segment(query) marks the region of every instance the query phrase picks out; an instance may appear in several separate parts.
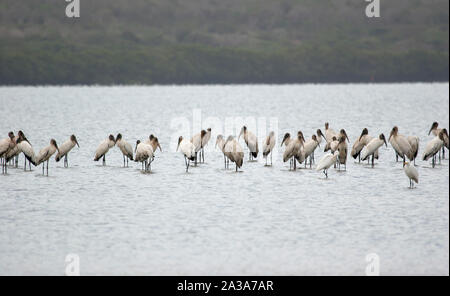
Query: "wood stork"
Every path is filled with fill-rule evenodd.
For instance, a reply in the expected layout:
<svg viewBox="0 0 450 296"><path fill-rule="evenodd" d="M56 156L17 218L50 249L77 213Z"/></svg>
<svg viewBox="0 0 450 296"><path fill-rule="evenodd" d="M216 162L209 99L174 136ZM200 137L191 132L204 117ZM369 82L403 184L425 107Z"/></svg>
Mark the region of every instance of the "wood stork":
<svg viewBox="0 0 450 296"><path fill-rule="evenodd" d="M266 138L263 144L263 156L266 160L266 166L268 165L267 162L268 155L270 154L271 165L272 167L272 159L273 149L275 145L276 141L274 130L273 132L272 130Z"/></svg>
<svg viewBox="0 0 450 296"><path fill-rule="evenodd" d="M327 143L324 148L324 152L327 152L331 150L331 153L333 153L337 150L339 143L339 141L337 137L335 136L333 136L330 142Z"/></svg>
<svg viewBox="0 0 450 296"><path fill-rule="evenodd" d="M307 140L304 144L303 149L301 149L301 153L303 154L302 158L304 159L305 166L306 168L308 156L309 158L310 169L312 167L314 151L315 151L317 147L320 147L320 144L317 136L313 134L311 139Z"/></svg>
<svg viewBox="0 0 450 296"><path fill-rule="evenodd" d="M228 159L227 161L227 156L225 155L225 151L224 149L225 145L225 141L222 135L218 135L216 139L216 142L215 147L219 147L222 152L224 156L224 163L225 169L227 169Z"/></svg>
<svg viewBox="0 0 450 296"><path fill-rule="evenodd" d="M149 134L151 135L148 137L149 138L145 140L144 143L150 145L152 141L155 137L153 134Z"/></svg>
<svg viewBox="0 0 450 296"><path fill-rule="evenodd" d="M281 144L280 147L284 144L286 148L287 150L287 148L292 140L290 136L290 133L286 133L284 136ZM293 158L291 158L290 161L290 169L292 168L293 164ZM285 151L286 154L286 150Z"/></svg>
<svg viewBox="0 0 450 296"><path fill-rule="evenodd" d="M58 151L58 146L55 140L51 138L50 143L50 144L42 149L41 149L36 158L36 166L40 165L42 162L43 173L44 175L44 170L45 162L47 162L46 171L47 169L47 177L48 175L48 166L50 157L56 152Z"/></svg>
<svg viewBox="0 0 450 296"><path fill-rule="evenodd" d="M143 167L143 171L147 172L148 170L149 172L149 162L153 157L153 150L152 146L139 140L137 140L135 150L135 156L134 161L137 162L141 162Z"/></svg>
<svg viewBox="0 0 450 296"><path fill-rule="evenodd" d="M29 164L29 169L31 172L31 164L34 164L32 165L37 166L36 157L35 153L31 145L26 138L19 138L17 146L18 146L20 151L24 154L26 160L28 160ZM26 161L24 165L24 169L26 172Z"/></svg>
<svg viewBox="0 0 450 296"><path fill-rule="evenodd" d="M60 144L58 152L55 158L56 162L59 162L64 156L64 167L68 167L68 154L77 144L78 148L80 147L78 142L76 136L72 134L69 139L61 145Z"/></svg>
<svg viewBox="0 0 450 296"><path fill-rule="evenodd" d="M126 167L124 166L128 167L128 164L129 160L133 161L133 149L131 145L123 139L123 138L120 132L116 137L116 146L119 148L123 155L123 166Z"/></svg>
<svg viewBox="0 0 450 296"><path fill-rule="evenodd" d="M204 150L205 146L209 143L211 136L211 128L209 128L206 130L206 134L202 137L201 142L202 142L201 145L200 158L203 163L204 163Z"/></svg>
<svg viewBox="0 0 450 296"><path fill-rule="evenodd" d="M409 188L414 188L414 182L419 183L419 175L417 169L413 166L411 166L409 162L405 162L404 166L403 164L404 171L407 177L409 178L410 184Z"/></svg>
<svg viewBox="0 0 450 296"><path fill-rule="evenodd" d="M159 147L159 149L162 153L162 149L160 145L159 141L157 137L153 137L153 139L151 141L150 145L152 148L153 153L151 158L149 158L149 165L148 163L151 172L151 163L154 161L155 157L155 153Z"/></svg>
<svg viewBox="0 0 450 296"><path fill-rule="evenodd" d="M115 146L116 141L113 135L109 135L109 137L100 143L95 153L94 161L98 161L101 158L103 158L103 162L102 160L103 165L106 165L105 155L110 149L111 148Z"/></svg>
<svg viewBox="0 0 450 296"><path fill-rule="evenodd" d="M195 149L195 165L197 165L198 159L198 153L203 149L202 145L203 141L203 139L206 135L207 134L206 130L200 130L202 131L198 134L194 135L191 139L191 143L194 145ZM201 162L201 159L200 160Z"/></svg>
<svg viewBox="0 0 450 296"><path fill-rule="evenodd" d="M371 155L372 157L372 167L374 167L375 152L376 153L377 153L379 148L384 144L385 144L387 148L387 143L384 134L380 134L378 138L373 138L365 147L361 153L361 157L363 161L367 159L367 161Z"/></svg>
<svg viewBox="0 0 450 296"><path fill-rule="evenodd" d="M398 133L398 127L394 126L391 132L389 137L389 141L391 144L397 155L403 158L403 163L406 161L406 157L410 159L411 160L413 159L411 146L408 141L406 137L403 136Z"/></svg>
<svg viewBox="0 0 450 296"><path fill-rule="evenodd" d="M346 141L345 132L345 130L343 135L341 132L341 136L339 140L338 146L336 150L337 151L339 152L337 160L339 170L340 170L340 166L341 164L345 166L345 171L346 169L346 164L348 152L348 146ZM348 141L348 136L347 139Z"/></svg>
<svg viewBox="0 0 450 296"><path fill-rule="evenodd" d="M407 139L410 145L412 150L411 149L411 154L413 158L414 166L416 165L415 160L417 158L419 147L419 141L420 143L419 137L415 136L408 136Z"/></svg>
<svg viewBox="0 0 450 296"><path fill-rule="evenodd" d="M180 149L180 152L184 155L186 168L186 172L188 172L190 161L195 161L196 159L196 155L195 148L194 144L191 141L185 140L181 135L178 140L177 150Z"/></svg>
<svg viewBox="0 0 450 296"><path fill-rule="evenodd" d="M336 151L335 152L331 154L327 154L323 156L321 160L319 162L316 168L316 171L320 171L323 170L324 175L325 173L326 178L328 178L328 169L333 165L336 163L339 153L340 152Z"/></svg>
<svg viewBox="0 0 450 296"><path fill-rule="evenodd" d="M241 168L243 163L244 156L244 152L242 147L239 143L233 136L229 136L226 141L225 144L224 150L226 155L230 161L235 163L236 167L236 173L238 170L238 168Z"/></svg>
<svg viewBox="0 0 450 296"><path fill-rule="evenodd" d="M327 143L328 143L332 141L333 137L338 137L338 135L333 129L329 128L329 124L327 121L325 124L325 138Z"/></svg>
<svg viewBox="0 0 450 296"><path fill-rule="evenodd" d="M244 139L244 140L249 150L249 161L253 161L257 156L259 152L258 145L258 140L255 134L248 130L246 126L243 126L238 137L238 142L242 134Z"/></svg>
<svg viewBox="0 0 450 296"><path fill-rule="evenodd" d="M429 131L428 135L430 135L432 133L435 137L439 136L440 131L444 129L438 127L439 125L439 123L434 121ZM445 159L445 150L443 146L442 151L442 158ZM439 152L439 159L441 159L441 152ZM448 150L448 147L447 148Z"/></svg>
<svg viewBox="0 0 450 296"><path fill-rule="evenodd" d="M292 140L290 140L286 147L285 151L283 155L283 161L286 162L292 159L293 163L293 169L296 170L296 163L300 150L304 145L304 140L303 135L301 131L299 131L296 138Z"/></svg>
<svg viewBox="0 0 450 296"><path fill-rule="evenodd" d="M351 154L351 155L354 159L358 158L358 161L360 164L361 160L361 153L363 149L373 138L368 133L368 129L364 128L360 136L354 143L352 147ZM379 155L378 156L378 151L377 149L373 155L375 159L378 159Z"/></svg>
<svg viewBox="0 0 450 296"><path fill-rule="evenodd" d="M21 152L17 145L19 139L20 137L23 141L27 141L29 143L28 139L27 139L22 130L19 130L18 134L14 137L14 142L15 140L16 145L13 149L9 151L7 157L9 160L13 160L16 168L18 167L18 162L19 156ZM24 166L26 166L26 161L27 159L25 157L25 162ZM31 169L31 164L29 164L30 166L30 171Z"/></svg>
<svg viewBox="0 0 450 296"><path fill-rule="evenodd" d="M425 150L423 154L423 160L426 161L430 158L432 158L432 166L434 169L436 162L436 155L444 145L444 133L441 129L439 135L434 138L426 145Z"/></svg>
<svg viewBox="0 0 450 296"><path fill-rule="evenodd" d="M316 134L317 141L319 145L318 145L320 148L320 144L322 143L322 138L326 141L325 135L324 135L320 129L317 129ZM315 162L315 156L314 158L315 154L313 150L312 156L312 160L314 164Z"/></svg>
<svg viewBox="0 0 450 296"><path fill-rule="evenodd" d="M26 170L26 160L30 161L29 162L29 168L31 172L31 165L32 163L35 167L37 165L36 162L36 157L34 151L32 147L26 138L26 137L19 136L19 138L17 139L15 148L10 151L16 151L17 149L18 154L23 153L25 157L24 170L25 172ZM15 155L15 153L8 156L12 159Z"/></svg>
<svg viewBox="0 0 450 296"><path fill-rule="evenodd" d="M6 156L10 150L14 149L16 143L14 139L15 137L13 132L12 131L8 133L8 138L7 138L0 140L0 159L3 159L2 168L2 173L6 174L7 172L7 165Z"/></svg>

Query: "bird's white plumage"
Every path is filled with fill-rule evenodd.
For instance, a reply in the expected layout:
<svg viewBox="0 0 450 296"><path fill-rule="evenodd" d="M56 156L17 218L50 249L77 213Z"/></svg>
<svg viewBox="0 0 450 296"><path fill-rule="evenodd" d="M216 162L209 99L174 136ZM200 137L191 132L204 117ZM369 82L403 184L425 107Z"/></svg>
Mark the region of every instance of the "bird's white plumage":
<svg viewBox="0 0 450 296"><path fill-rule="evenodd" d="M135 161L138 162L143 162L153 158L153 154L154 152L152 146L143 142L142 142L137 145L135 155Z"/></svg>
<svg viewBox="0 0 450 296"><path fill-rule="evenodd" d="M378 150L384 143L384 142L382 139L378 138L373 138L364 148L361 153L361 158L362 160L366 160L367 158L373 154L375 154Z"/></svg>
<svg viewBox="0 0 450 296"><path fill-rule="evenodd" d="M389 141L396 152L400 157L407 157L412 160L412 150L411 146L406 137L402 136L404 135L397 134L392 136Z"/></svg>
<svg viewBox="0 0 450 296"><path fill-rule="evenodd" d="M429 142L427 144L424 151L423 156L423 160L427 161L429 159L437 153L438 153L441 148L443 147L444 143L439 137L440 136L437 136L434 138Z"/></svg>
<svg viewBox="0 0 450 296"><path fill-rule="evenodd" d="M51 144L42 149L40 151L36 157L36 165L38 165L48 160L57 150L57 148L53 145Z"/></svg>
<svg viewBox="0 0 450 296"><path fill-rule="evenodd" d="M114 147L115 143L115 142L108 138L107 138L99 144L98 148L96 150L94 159L99 159L108 152L110 148Z"/></svg>
<svg viewBox="0 0 450 296"><path fill-rule="evenodd" d="M419 181L419 174L417 170L414 166L411 166L409 162L406 162L404 167L404 171L406 175L409 179L415 181L418 185Z"/></svg>
<svg viewBox="0 0 450 296"><path fill-rule="evenodd" d="M263 156L266 157L271 153L275 145L276 141L275 134L274 132L270 132L268 136L266 138L263 144Z"/></svg>
<svg viewBox="0 0 450 296"><path fill-rule="evenodd" d="M131 145L126 141L122 139L118 139L116 143L116 145L120 150L124 156L130 158L128 159L133 159L133 149ZM150 145L145 142L143 143L145 144Z"/></svg>
<svg viewBox="0 0 450 296"><path fill-rule="evenodd" d="M190 141L183 139L179 144L178 150L179 149L181 153L189 159L193 159L195 156L195 148L194 144Z"/></svg>
<svg viewBox="0 0 450 296"><path fill-rule="evenodd" d="M339 153L340 152L336 151L332 154L327 154L322 157L318 164L316 168L316 171L325 170L329 169L331 166L335 164Z"/></svg>

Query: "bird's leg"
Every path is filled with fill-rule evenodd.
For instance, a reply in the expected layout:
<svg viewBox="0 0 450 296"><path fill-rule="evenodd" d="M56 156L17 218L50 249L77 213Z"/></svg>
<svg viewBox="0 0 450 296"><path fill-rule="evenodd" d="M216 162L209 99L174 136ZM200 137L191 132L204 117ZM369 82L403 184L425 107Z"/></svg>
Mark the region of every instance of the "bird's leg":
<svg viewBox="0 0 450 296"><path fill-rule="evenodd" d="M187 173L190 165L190 161L188 158L187 162L187 166L186 171Z"/></svg>
<svg viewBox="0 0 450 296"><path fill-rule="evenodd" d="M204 163L205 162L204 159L204 149L202 146L202 162Z"/></svg>
<svg viewBox="0 0 450 296"><path fill-rule="evenodd" d="M294 172L296 169L296 160L297 159L293 158L294 166Z"/></svg>
<svg viewBox="0 0 450 296"><path fill-rule="evenodd" d="M236 172L238 172L237 162L236 165Z"/></svg>
<svg viewBox="0 0 450 296"><path fill-rule="evenodd" d="M442 159L445 159L445 147L442 147Z"/></svg>
<svg viewBox="0 0 450 296"><path fill-rule="evenodd" d="M398 162L398 154L396 152L396 162Z"/></svg>
<svg viewBox="0 0 450 296"><path fill-rule="evenodd" d="M372 154L372 169L374 166L374 154Z"/></svg>
<svg viewBox="0 0 450 296"><path fill-rule="evenodd" d="M361 156L359 152L358 157L358 161L360 164L361 160Z"/></svg>
<svg viewBox="0 0 450 296"><path fill-rule="evenodd" d="M197 152L195 152L195 163L194 161L196 167L197 165Z"/></svg>
<svg viewBox="0 0 450 296"><path fill-rule="evenodd" d="M26 171L26 157L24 157L24 171Z"/></svg>
<svg viewBox="0 0 450 296"><path fill-rule="evenodd" d="M273 163L272 162L272 157L273 151L270 152L271 160L271 167Z"/></svg>
<svg viewBox="0 0 450 296"><path fill-rule="evenodd" d="M48 168L49 160L47 160L47 167L46 169L47 173L47 177L48 175Z"/></svg>
<svg viewBox="0 0 450 296"><path fill-rule="evenodd" d="M44 162L42 163L43 175L45 174L45 163Z"/></svg>
<svg viewBox="0 0 450 296"><path fill-rule="evenodd" d="M15 164L16 168L18 168L18 164L19 156L18 154L15 158ZM26 160L26 157L25 158Z"/></svg>
<svg viewBox="0 0 450 296"><path fill-rule="evenodd" d="M102 164L103 162L103 166L105 166L106 161L105 158L105 154L103 157Z"/></svg>

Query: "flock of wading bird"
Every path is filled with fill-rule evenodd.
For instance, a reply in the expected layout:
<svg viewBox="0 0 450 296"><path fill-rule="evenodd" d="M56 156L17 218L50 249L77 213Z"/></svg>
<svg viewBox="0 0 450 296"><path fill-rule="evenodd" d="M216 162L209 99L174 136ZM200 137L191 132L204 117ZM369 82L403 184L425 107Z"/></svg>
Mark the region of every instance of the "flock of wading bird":
<svg viewBox="0 0 450 296"><path fill-rule="evenodd" d="M311 139L305 140L302 132L298 130L297 137L292 137L288 132L284 135L281 146L285 145L285 150L283 154L283 162L290 161L290 170L296 170L298 162L306 167L309 159L309 168L315 163L314 153L324 139L324 152L331 151L321 158L316 167L316 171L322 171L328 179L328 169L332 166L340 170L342 165L346 169L349 139L345 130L341 129L338 134L329 127L329 123L325 123L325 133L318 129ZM8 137L0 141L0 156L2 164L2 173L6 174L8 165L18 167L18 158L22 152L25 158L24 171L27 167L27 159L30 171L32 163L35 167L42 164L43 175L45 172L45 162L48 176L48 164L51 157L56 153L55 159L57 163L64 158L64 167L68 167L68 155L75 145L79 146L76 136L73 135L59 147L54 139L36 155L31 144L21 130L15 137L14 132L9 132ZM106 153L116 145L122 153L124 166L128 166L129 159L141 163L143 172L151 170L151 164L155 158L155 153L158 148L162 151L158 138L152 135L144 141L137 140L135 149L118 134L116 138L112 135L100 143L95 153L94 161L102 160L104 166L106 162ZM242 167L244 159L244 151L238 140L242 136L249 150L249 161L256 159L259 153L258 140L256 135L243 126L237 140L232 135L225 139L222 135L217 135L216 146L223 152L225 169L229 168L230 161L235 163L236 172ZM411 188L414 187L414 182L418 183L418 173L415 164L419 149L419 136L404 136L399 133L398 127L394 125L388 140L396 153L396 161L401 157L405 173L409 179ZM195 135L189 140L179 136L177 150L183 154L187 173L192 160L196 166L198 162L204 162L204 148L211 139L211 127ZM383 144L388 146L384 134L374 137L370 136L367 128L364 128L360 136L354 143L350 152L352 157L360 162L366 160L374 166L374 161L379 158L379 149ZM428 142L423 153L422 160L427 161L431 159L433 169L439 156L439 163L441 158L445 158L445 148L449 149L449 138L447 130L439 127L438 123L434 121L427 135L433 134L434 138ZM276 142L275 134L272 130L263 142L262 153L267 165L270 155L270 167L272 164L272 155ZM413 167L406 159L414 162Z"/></svg>

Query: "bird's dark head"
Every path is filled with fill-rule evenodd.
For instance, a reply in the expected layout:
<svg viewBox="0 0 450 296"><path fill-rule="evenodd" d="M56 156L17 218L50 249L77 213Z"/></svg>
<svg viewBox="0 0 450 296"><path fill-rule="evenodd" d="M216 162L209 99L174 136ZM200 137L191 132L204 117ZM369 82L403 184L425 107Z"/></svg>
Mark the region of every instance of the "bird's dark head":
<svg viewBox="0 0 450 296"><path fill-rule="evenodd" d="M206 130L201 130L201 138L202 138L207 134Z"/></svg>
<svg viewBox="0 0 450 296"><path fill-rule="evenodd" d="M325 129L326 131L329 127L329 123L327 121L325 124Z"/></svg>
<svg viewBox="0 0 450 296"><path fill-rule="evenodd" d="M344 136L348 141L349 142L350 142L347 134L345 130L343 129L341 129L340 132L340 134Z"/></svg>
<svg viewBox="0 0 450 296"><path fill-rule="evenodd" d="M149 137L149 140L153 140L155 137L152 133Z"/></svg>
<svg viewBox="0 0 450 296"><path fill-rule="evenodd" d="M57 149L59 149L57 143L55 139L51 139L50 144L51 145L55 147Z"/></svg>
<svg viewBox="0 0 450 296"><path fill-rule="evenodd" d="M282 142L280 146L282 146L284 142L290 138L290 133L286 133L283 138Z"/></svg>
<svg viewBox="0 0 450 296"><path fill-rule="evenodd" d="M178 151L181 141L182 143L183 138L181 135L178 140L177 148L176 151Z"/></svg>
<svg viewBox="0 0 450 296"><path fill-rule="evenodd" d="M439 124L437 123L439 122L433 122L433 123L429 131L428 135L430 135L431 132L435 129L437 129Z"/></svg>
<svg viewBox="0 0 450 296"><path fill-rule="evenodd" d="M11 140L12 139L15 137L13 132L11 130L8 134L8 136Z"/></svg>
<svg viewBox="0 0 450 296"><path fill-rule="evenodd" d="M389 140L389 142L392 137L397 135L398 131L398 127L396 126L394 126L391 131L390 133Z"/></svg>
<svg viewBox="0 0 450 296"><path fill-rule="evenodd" d="M364 128L359 138L359 142L363 136L368 135L368 129L366 128Z"/></svg>
<svg viewBox="0 0 450 296"><path fill-rule="evenodd" d="M386 148L387 146L387 144L386 139L383 133L379 135L379 139L384 141Z"/></svg>
<svg viewBox="0 0 450 296"><path fill-rule="evenodd" d="M72 134L70 138L73 143L74 143L79 147L80 147L78 142L76 136Z"/></svg>
<svg viewBox="0 0 450 296"><path fill-rule="evenodd" d="M109 140L114 142L115 144L116 141L113 135L111 133L109 136Z"/></svg>
<svg viewBox="0 0 450 296"><path fill-rule="evenodd" d="M209 128L207 130L208 132L212 132L210 131L213 129Z"/></svg>
<svg viewBox="0 0 450 296"><path fill-rule="evenodd" d="M118 133L116 137L116 141L118 141L122 139L122 137L121 133Z"/></svg>

